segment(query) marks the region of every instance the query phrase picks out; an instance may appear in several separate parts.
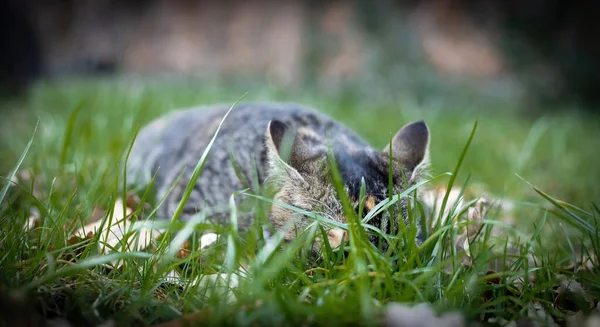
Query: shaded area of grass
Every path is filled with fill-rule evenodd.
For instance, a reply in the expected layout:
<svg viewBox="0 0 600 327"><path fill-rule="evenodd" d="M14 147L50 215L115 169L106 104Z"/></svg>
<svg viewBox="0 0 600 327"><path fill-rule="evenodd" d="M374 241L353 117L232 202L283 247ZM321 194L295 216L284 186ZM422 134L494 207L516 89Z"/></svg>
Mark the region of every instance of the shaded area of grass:
<svg viewBox="0 0 600 327"><path fill-rule="evenodd" d="M134 321L149 323L173 319L183 313L201 311L207 322L244 324L259 321L266 325L278 324L379 323L378 315L387 301L431 302L441 311L459 308L472 320L485 315L498 315L511 319L521 316L531 302L553 303L548 289L557 283L557 273L573 274L559 268L583 249L598 256L598 230L566 230L560 223L573 214L593 224L600 214L588 205L600 196L600 169L596 164L599 154L592 150L600 135L595 122L597 117L569 114L530 119L507 108L503 110L461 110L440 104L424 108L410 104L339 97L319 98L318 94L291 94L254 86L248 89L201 85L143 85L136 81L109 81L48 84L32 92L22 107L9 108L1 127L1 176L8 176L29 141L38 116L40 125L22 166L35 172L25 185L10 188L2 205L2 282L10 288L29 287L42 296L39 305L47 315L66 315L81 322L94 323L109 317L125 323ZM112 256L96 256L97 237L76 243L70 242L65 224L72 229L92 216L96 207L112 209L121 184L120 160L139 126L173 108L218 102L232 103L248 90L245 101L286 100L314 106L347 124L378 148L388 143L389 136L407 121L425 118L432 132L431 156L436 184L446 185L449 178L440 174L454 170L477 118L479 127L454 183L463 186L468 176L473 194L478 192L476 184L498 196L526 203L516 211L517 228L507 227L490 216L485 226L498 225L513 237L509 252L486 236L492 232L484 227L484 241L470 246L472 266L463 266L454 246L455 230L449 223L428 231L430 236L421 249L407 243L399 252L382 254L368 246L365 234L353 223L346 226L352 234L348 258L338 252L326 251L326 260L315 261L308 256L310 240L320 232L316 225L282 251L270 252L254 233L242 234L229 227L215 247L180 258L168 253L168 241L158 242L156 254L142 252L116 253ZM242 269L243 273L232 291L238 301L227 303L227 296L201 273L230 273ZM586 211L556 209L563 220L543 209L551 204L515 175L520 176L555 197L582 207ZM529 254L541 265L534 270L535 284L520 290L513 285L518 278L528 279ZM40 228L22 234L24 221L34 213L42 217ZM578 272L577 276L596 297L600 287L587 272ZM164 275L175 269L190 280L177 283L167 281ZM114 258L123 263L120 269L103 266ZM490 262L501 262L496 273L489 276ZM187 225L173 223L173 233L185 231ZM191 226L196 234L206 227ZM455 207L450 212L459 212L465 208ZM500 282L490 282L501 276Z"/></svg>

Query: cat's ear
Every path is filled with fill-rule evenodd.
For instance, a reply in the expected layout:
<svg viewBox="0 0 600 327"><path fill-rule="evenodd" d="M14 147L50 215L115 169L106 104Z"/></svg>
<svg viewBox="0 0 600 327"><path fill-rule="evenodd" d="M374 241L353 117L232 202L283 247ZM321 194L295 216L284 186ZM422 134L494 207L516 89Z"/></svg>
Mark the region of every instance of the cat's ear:
<svg viewBox="0 0 600 327"><path fill-rule="evenodd" d="M297 131L290 126L278 120L272 120L268 123L265 135L267 151L267 157L269 168L268 174L274 179L285 176L291 176L302 179L299 173L293 166L294 159L298 157L298 154L303 152L303 146L302 141L297 138Z"/></svg>
<svg viewBox="0 0 600 327"><path fill-rule="evenodd" d="M393 158L398 159L404 168L411 170L413 169L427 159L429 144L429 129L424 121L415 121L404 126L396 133L392 139L391 150L391 154ZM383 151L387 152L391 149L389 143Z"/></svg>
<svg viewBox="0 0 600 327"><path fill-rule="evenodd" d="M278 120L272 120L267 124L266 139L268 156L270 160L275 160L280 159L287 163L289 160L292 152L295 145L296 131L288 125Z"/></svg>

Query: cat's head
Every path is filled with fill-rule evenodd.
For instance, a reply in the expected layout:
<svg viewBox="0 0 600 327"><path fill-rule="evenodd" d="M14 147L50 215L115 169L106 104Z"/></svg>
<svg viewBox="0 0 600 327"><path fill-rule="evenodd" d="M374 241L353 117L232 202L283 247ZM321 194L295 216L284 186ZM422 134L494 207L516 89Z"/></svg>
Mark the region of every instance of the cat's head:
<svg viewBox="0 0 600 327"><path fill-rule="evenodd" d="M331 135L326 139L308 127L293 128L278 120L274 120L269 123L266 133L266 143L269 168L267 181L277 189L274 200L311 212L316 212L328 218L342 223L346 222L342 203L330 178L330 160L328 156L328 144L336 160L338 169L344 183L344 189L356 210L359 205L359 197L362 177L365 181L366 196L363 208L364 215L379 202L388 197L390 152L390 144L381 150L359 147L343 135ZM393 185L394 195L402 192L406 186L418 182L428 165L429 131L427 126L422 120L405 125L392 138L391 150ZM282 230L292 220L292 227L285 230L284 239L288 241L294 239L297 232L303 231L315 219L274 204L270 213L270 221L277 230ZM343 230L336 228L327 229L329 242L332 247L338 246L348 237ZM390 225L390 216L387 210L369 222L389 233ZM401 201L402 212L394 214L395 227L401 222L407 223L406 201ZM318 238L315 243L315 250L321 246Z"/></svg>

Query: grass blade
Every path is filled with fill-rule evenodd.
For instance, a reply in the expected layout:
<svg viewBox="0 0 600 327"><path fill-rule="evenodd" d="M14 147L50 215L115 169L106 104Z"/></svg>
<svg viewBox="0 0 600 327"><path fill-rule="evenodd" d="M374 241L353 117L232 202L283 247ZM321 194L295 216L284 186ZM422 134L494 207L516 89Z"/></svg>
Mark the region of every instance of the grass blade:
<svg viewBox="0 0 600 327"><path fill-rule="evenodd" d="M35 134L37 130L39 123L39 118L35 126L31 137L24 150L18 159L17 163L13 169L6 178L6 182L1 191L0 192L0 203L2 203L6 195L14 177L16 173L22 164L33 142Z"/></svg>
<svg viewBox="0 0 600 327"><path fill-rule="evenodd" d="M211 149L214 143L225 120L229 114L240 101L244 98L246 94L244 94L241 98L236 101L225 114L221 120L212 138L208 144L200 159L197 164L188 183L180 201L170 221L175 221L179 219L183 210L204 167L206 160Z"/></svg>

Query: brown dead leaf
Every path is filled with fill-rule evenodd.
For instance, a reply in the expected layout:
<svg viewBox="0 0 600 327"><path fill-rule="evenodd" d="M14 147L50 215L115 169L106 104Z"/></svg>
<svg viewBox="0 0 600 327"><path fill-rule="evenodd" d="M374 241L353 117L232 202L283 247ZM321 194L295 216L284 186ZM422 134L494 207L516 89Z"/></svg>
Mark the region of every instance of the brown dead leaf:
<svg viewBox="0 0 600 327"><path fill-rule="evenodd" d="M133 193L129 194L127 194L126 201L126 205L127 207L133 209L131 210L136 210L138 207L141 201L138 195Z"/></svg>
<svg viewBox="0 0 600 327"><path fill-rule="evenodd" d="M489 285L497 285L501 283L503 279L499 276L495 276L492 278L487 278L486 280L486 284ZM492 300L493 298L493 291L491 290L486 290L483 295L482 298L483 302L487 302ZM490 270L484 275L489 276L495 274L496 274L496 272L492 270Z"/></svg>
<svg viewBox="0 0 600 327"><path fill-rule="evenodd" d="M575 270L576 272L587 271L595 271L600 270L600 264L598 260L594 254L593 256L580 263L578 268Z"/></svg>
<svg viewBox="0 0 600 327"><path fill-rule="evenodd" d="M99 206L95 206L92 211L91 215L87 222L88 224L91 223L96 222L100 220L104 217L106 211L102 208Z"/></svg>
<svg viewBox="0 0 600 327"><path fill-rule="evenodd" d="M186 257L191 253L190 248L190 243L189 241L185 241L178 253L177 256L177 258L181 259Z"/></svg>
<svg viewBox="0 0 600 327"><path fill-rule="evenodd" d="M83 237L75 235L70 237L67 241L67 244L70 246L77 244L84 241L85 240L91 239L94 237L94 233L93 233L90 231L84 236Z"/></svg>
<svg viewBox="0 0 600 327"><path fill-rule="evenodd" d="M573 272L589 271L591 272L600 269L600 264L596 255L592 253L592 254L585 256L578 256L577 259L570 262L562 268L568 270L575 271Z"/></svg>
<svg viewBox="0 0 600 327"><path fill-rule="evenodd" d="M555 303L561 310L576 311L584 309L584 308L589 310L593 309L595 304L592 298L583 288L580 283L575 280L562 275L557 276L560 282L558 287L555 292Z"/></svg>

